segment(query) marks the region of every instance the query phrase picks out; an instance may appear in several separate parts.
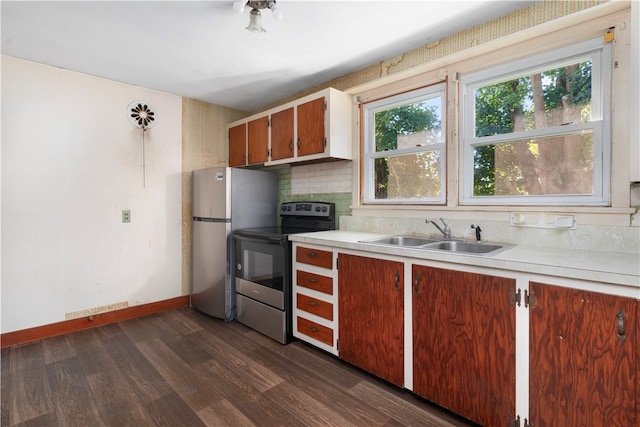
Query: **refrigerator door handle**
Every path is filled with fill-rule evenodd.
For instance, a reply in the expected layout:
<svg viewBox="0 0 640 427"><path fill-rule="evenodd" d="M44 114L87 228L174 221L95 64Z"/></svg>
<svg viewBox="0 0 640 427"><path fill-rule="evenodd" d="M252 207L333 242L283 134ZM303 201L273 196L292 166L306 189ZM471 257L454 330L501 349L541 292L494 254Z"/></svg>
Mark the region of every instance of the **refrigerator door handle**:
<svg viewBox="0 0 640 427"><path fill-rule="evenodd" d="M230 223L232 219L216 218L194 217L193 217L194 222L195 221L205 222L222 223Z"/></svg>

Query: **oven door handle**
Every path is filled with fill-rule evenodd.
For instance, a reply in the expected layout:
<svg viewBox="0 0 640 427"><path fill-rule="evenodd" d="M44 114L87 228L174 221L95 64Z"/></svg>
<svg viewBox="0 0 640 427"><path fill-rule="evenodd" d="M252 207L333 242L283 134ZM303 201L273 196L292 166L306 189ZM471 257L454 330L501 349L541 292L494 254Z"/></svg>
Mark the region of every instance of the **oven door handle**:
<svg viewBox="0 0 640 427"><path fill-rule="evenodd" d="M278 237L266 237L262 238L252 237L248 237L235 234L237 235L233 235L234 239L243 241L248 242L278 245L282 246L285 240Z"/></svg>

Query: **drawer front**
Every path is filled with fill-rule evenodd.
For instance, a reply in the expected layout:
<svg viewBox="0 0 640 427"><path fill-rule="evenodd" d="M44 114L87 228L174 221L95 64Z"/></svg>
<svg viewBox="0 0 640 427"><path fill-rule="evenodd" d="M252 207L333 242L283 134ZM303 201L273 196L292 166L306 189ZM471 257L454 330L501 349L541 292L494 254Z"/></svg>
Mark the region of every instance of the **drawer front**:
<svg viewBox="0 0 640 427"><path fill-rule="evenodd" d="M333 295L333 282L332 278L303 271L298 270L296 273L296 282L297 286L315 290L329 295Z"/></svg>
<svg viewBox="0 0 640 427"><path fill-rule="evenodd" d="M296 250L296 261L299 262L316 266L324 268L331 269L332 267L332 252L302 247L303 246L298 246Z"/></svg>
<svg viewBox="0 0 640 427"><path fill-rule="evenodd" d="M308 312L331 321L333 320L333 304L302 294L297 294L297 309Z"/></svg>
<svg viewBox="0 0 640 427"><path fill-rule="evenodd" d="M326 344L333 347L333 330L324 326L320 325L316 323L300 317L297 317L297 328L299 333L303 334Z"/></svg>

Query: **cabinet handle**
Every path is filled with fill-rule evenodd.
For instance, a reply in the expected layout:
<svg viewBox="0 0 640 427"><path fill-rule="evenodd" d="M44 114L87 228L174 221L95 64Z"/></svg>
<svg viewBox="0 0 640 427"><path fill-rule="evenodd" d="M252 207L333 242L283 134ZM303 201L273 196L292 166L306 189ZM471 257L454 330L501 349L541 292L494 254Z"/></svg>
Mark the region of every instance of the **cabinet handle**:
<svg viewBox="0 0 640 427"><path fill-rule="evenodd" d="M300 137L298 137L297 142L297 147L299 151L300 149Z"/></svg>
<svg viewBox="0 0 640 427"><path fill-rule="evenodd" d="M318 253L314 252L308 252L307 255L309 258L314 258L318 256Z"/></svg>
<svg viewBox="0 0 640 427"><path fill-rule="evenodd" d="M420 275L416 275L416 276L414 280L414 293L417 295L421 294L420 293L419 289Z"/></svg>
<svg viewBox="0 0 640 427"><path fill-rule="evenodd" d="M315 301L309 300L308 303L309 306L313 307L317 307L318 305L319 304Z"/></svg>
<svg viewBox="0 0 640 427"><path fill-rule="evenodd" d="M396 289L396 290L400 291L401 289L400 285L399 284L400 280L400 276L399 271L396 271L395 273L395 277L394 281Z"/></svg>
<svg viewBox="0 0 640 427"><path fill-rule="evenodd" d="M293 141L294 140L290 139L289 143L288 147L289 145L289 149L292 153L293 151Z"/></svg>
<svg viewBox="0 0 640 427"><path fill-rule="evenodd" d="M617 337L619 341L623 341L626 339L624 323L624 317L625 319L624 312L620 311L616 314L617 320Z"/></svg>
<svg viewBox="0 0 640 427"><path fill-rule="evenodd" d="M308 326L307 328L310 332L315 333L319 331L319 329L313 326Z"/></svg>
<svg viewBox="0 0 640 427"><path fill-rule="evenodd" d="M310 283L315 284L319 282L319 279L310 277L306 280Z"/></svg>

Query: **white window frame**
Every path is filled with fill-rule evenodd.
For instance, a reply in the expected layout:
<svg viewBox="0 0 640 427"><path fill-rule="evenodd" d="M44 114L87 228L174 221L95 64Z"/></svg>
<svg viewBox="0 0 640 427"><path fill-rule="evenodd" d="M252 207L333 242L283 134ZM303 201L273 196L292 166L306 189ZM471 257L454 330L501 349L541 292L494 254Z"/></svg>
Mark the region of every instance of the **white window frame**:
<svg viewBox="0 0 640 427"><path fill-rule="evenodd" d="M446 82L441 82L429 86L363 104L363 129L364 139L363 148L364 154L363 159L364 169L363 204L398 204L442 205L446 203L446 185L447 179L446 175L447 155L446 151L447 109ZM392 156L432 151L440 150L440 198L410 199L375 199L375 159ZM417 147L376 152L375 145L375 116L377 112L412 103L433 99L439 96L441 100L440 110L441 128L441 139L438 143Z"/></svg>
<svg viewBox="0 0 640 427"><path fill-rule="evenodd" d="M608 206L610 202L611 160L611 88L612 60L611 45L598 38L487 69L461 77L462 95L461 118L461 167L460 171L461 189L461 205L537 205L560 206ZM593 193L589 195L493 196L473 196L473 187L474 147L479 146L570 134L585 130L592 130L594 141L594 172ZM587 58L592 59L592 83L591 120L587 122L484 137L475 137L475 89L493 83L497 83L521 76L525 73L532 74L575 62Z"/></svg>

